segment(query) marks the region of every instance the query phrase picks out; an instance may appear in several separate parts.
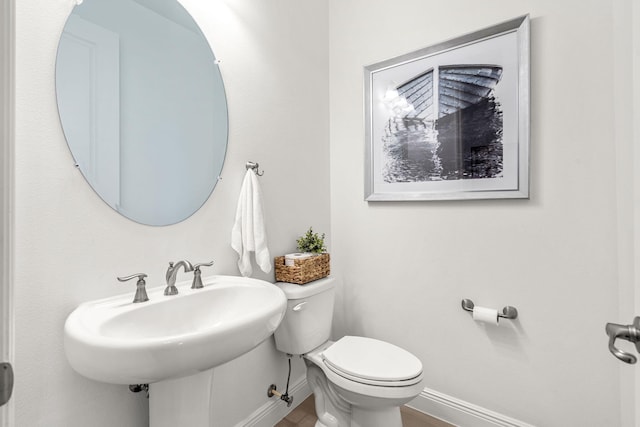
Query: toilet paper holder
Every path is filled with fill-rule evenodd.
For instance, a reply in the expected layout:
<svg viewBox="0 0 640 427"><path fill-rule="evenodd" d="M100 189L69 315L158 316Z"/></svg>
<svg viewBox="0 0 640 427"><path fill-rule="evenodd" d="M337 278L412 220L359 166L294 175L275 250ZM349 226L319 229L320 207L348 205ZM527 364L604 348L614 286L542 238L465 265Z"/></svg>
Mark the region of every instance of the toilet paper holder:
<svg viewBox="0 0 640 427"><path fill-rule="evenodd" d="M502 309L502 313L498 312L498 317L508 319L516 319L518 315L518 312L516 308L511 306L507 306ZM473 301L469 299L463 299L461 302L461 306L465 311L472 312L475 306Z"/></svg>

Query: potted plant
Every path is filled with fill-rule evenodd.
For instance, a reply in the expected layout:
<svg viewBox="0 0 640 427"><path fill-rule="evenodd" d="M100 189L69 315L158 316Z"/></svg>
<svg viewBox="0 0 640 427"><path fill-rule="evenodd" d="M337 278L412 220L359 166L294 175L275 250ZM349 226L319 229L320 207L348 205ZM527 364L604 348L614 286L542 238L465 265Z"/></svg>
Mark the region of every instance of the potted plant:
<svg viewBox="0 0 640 427"><path fill-rule="evenodd" d="M326 248L324 242L325 236L324 232L321 236L313 232L312 227L310 227L306 234L297 239L297 249L301 252L318 254L326 252Z"/></svg>

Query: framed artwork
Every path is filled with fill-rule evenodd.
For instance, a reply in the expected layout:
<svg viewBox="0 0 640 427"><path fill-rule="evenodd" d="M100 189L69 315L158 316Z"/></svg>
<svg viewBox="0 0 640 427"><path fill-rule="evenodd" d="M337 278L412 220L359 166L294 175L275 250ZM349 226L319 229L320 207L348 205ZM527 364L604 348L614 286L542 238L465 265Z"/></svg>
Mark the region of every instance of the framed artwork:
<svg viewBox="0 0 640 427"><path fill-rule="evenodd" d="M365 174L365 201L401 201L519 198L529 198L529 16L523 16L516 19L404 55L365 67L365 128L366 145Z"/></svg>

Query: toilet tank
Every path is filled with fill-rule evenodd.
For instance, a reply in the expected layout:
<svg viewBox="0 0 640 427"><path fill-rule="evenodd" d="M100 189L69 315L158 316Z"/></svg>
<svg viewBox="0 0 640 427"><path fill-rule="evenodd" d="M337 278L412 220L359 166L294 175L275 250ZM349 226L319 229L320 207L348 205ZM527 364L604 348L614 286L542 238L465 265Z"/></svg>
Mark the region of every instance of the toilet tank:
<svg viewBox="0 0 640 427"><path fill-rule="evenodd" d="M283 319L274 334L277 349L282 352L294 355L305 354L329 340L332 322L335 291L334 278L329 277L301 285L282 282L275 283L283 290L288 299L287 308Z"/></svg>

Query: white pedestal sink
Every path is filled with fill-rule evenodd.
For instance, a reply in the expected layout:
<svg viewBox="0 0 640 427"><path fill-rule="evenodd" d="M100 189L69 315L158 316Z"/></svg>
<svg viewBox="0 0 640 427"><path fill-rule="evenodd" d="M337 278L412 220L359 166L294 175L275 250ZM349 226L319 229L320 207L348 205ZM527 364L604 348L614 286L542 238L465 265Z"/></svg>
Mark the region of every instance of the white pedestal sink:
<svg viewBox="0 0 640 427"><path fill-rule="evenodd" d="M261 280L229 276L212 276L203 280L205 288L192 290L188 281L177 285L180 294L173 296L163 296L163 287L148 291L150 301L132 304L133 292L109 298L83 303L69 315L65 324L65 351L71 367L83 376L102 382L118 384L150 384L150 426L155 427L186 425L193 427L215 427L211 410L213 368L246 353L271 336L282 320L286 306L286 297L278 287Z"/></svg>

